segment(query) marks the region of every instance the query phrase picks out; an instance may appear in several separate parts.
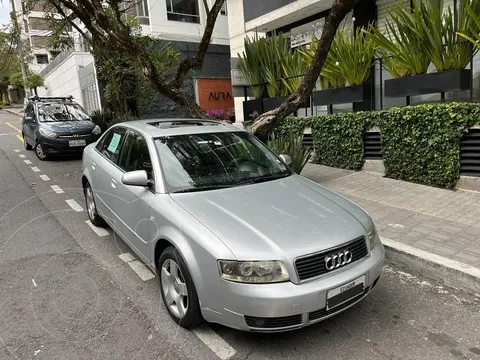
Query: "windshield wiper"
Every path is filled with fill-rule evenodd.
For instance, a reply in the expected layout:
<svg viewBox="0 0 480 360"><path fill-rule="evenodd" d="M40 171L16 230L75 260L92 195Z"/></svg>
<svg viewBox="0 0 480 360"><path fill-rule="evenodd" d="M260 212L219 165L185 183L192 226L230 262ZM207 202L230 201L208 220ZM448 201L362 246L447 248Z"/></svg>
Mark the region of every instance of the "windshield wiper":
<svg viewBox="0 0 480 360"><path fill-rule="evenodd" d="M235 185L258 183L274 180L286 177L290 175L289 173L283 173L281 174L272 174L266 175L254 176L243 179L242 179L234 184Z"/></svg>
<svg viewBox="0 0 480 360"><path fill-rule="evenodd" d="M193 192L206 191L211 190L229 188L233 186L231 185L207 185L203 186L200 186L191 188L183 189L176 191L172 192L175 193L184 193Z"/></svg>

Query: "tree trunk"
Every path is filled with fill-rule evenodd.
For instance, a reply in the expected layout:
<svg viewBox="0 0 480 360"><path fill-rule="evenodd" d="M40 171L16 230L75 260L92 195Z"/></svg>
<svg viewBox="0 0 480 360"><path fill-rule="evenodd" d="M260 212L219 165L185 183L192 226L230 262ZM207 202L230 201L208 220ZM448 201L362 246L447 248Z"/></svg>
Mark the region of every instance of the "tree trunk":
<svg viewBox="0 0 480 360"><path fill-rule="evenodd" d="M36 96L38 97L37 87L35 87L33 88L35 95Z"/></svg>
<svg viewBox="0 0 480 360"><path fill-rule="evenodd" d="M268 137L272 130L276 128L281 120L295 112L306 102L312 91L321 72L337 30L340 24L346 15L353 7L357 0L335 0L325 22L324 28L313 61L302 80L298 88L285 102L275 109L259 116L252 125L250 129L257 136L264 139Z"/></svg>

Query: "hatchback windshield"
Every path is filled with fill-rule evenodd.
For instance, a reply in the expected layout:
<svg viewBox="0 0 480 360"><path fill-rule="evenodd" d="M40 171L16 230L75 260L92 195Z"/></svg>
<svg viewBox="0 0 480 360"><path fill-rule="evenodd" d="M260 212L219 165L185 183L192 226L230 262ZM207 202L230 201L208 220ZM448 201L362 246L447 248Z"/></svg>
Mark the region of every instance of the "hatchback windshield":
<svg viewBox="0 0 480 360"><path fill-rule="evenodd" d="M80 105L72 103L62 103L54 102L52 103L38 103L38 109L39 117L41 122L50 122L69 121L90 120L90 118L82 108Z"/></svg>
<svg viewBox="0 0 480 360"><path fill-rule="evenodd" d="M156 143L164 175L169 192L190 192L217 189L273 180L291 175L291 171L265 146L253 136L245 132L220 132L218 133L208 133L170 136L156 139Z"/></svg>

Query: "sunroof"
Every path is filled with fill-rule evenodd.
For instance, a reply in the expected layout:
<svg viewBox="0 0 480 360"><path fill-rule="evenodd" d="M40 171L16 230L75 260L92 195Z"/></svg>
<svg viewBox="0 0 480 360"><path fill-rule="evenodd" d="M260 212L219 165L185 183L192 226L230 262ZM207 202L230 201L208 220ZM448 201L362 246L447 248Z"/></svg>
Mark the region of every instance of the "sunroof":
<svg viewBox="0 0 480 360"><path fill-rule="evenodd" d="M158 121L149 123L149 125L151 125L161 129L175 128L180 127L203 126L215 126L222 125L220 122L204 120L174 120L170 121L166 120L168 121Z"/></svg>

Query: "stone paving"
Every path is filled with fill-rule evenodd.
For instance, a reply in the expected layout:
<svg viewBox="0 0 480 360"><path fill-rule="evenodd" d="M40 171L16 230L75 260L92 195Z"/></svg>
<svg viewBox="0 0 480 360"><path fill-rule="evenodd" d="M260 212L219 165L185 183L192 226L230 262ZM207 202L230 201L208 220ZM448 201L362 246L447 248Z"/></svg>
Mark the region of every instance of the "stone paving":
<svg viewBox="0 0 480 360"><path fill-rule="evenodd" d="M385 178L379 174L366 172L356 172L317 165L308 164L303 171L302 175L323 185L330 189L347 197L365 209L373 218L381 236L393 240L474 266L480 267L480 192L460 190L447 190L396 180Z"/></svg>

